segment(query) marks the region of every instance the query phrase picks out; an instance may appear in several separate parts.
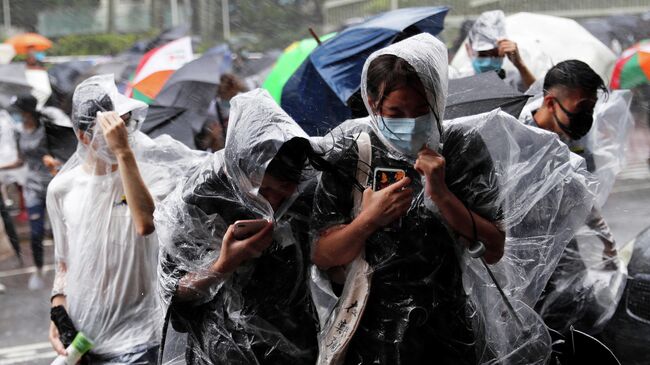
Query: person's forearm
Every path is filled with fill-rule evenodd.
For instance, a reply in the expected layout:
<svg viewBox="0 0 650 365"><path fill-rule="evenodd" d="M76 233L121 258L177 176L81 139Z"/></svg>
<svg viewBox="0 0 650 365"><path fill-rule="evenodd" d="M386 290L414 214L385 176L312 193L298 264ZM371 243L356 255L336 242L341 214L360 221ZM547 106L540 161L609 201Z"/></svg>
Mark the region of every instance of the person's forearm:
<svg viewBox="0 0 650 365"><path fill-rule="evenodd" d="M176 301L181 302L186 302L193 301L204 298L209 295L222 283L226 280L229 274L223 274L215 271L207 270L205 272L199 273L188 273L180 280L174 296Z"/></svg>
<svg viewBox="0 0 650 365"><path fill-rule="evenodd" d="M7 170L17 168L22 166L24 162L20 159L18 160L17 160L12 163L0 166L0 170Z"/></svg>
<svg viewBox="0 0 650 365"><path fill-rule="evenodd" d="M442 198L435 202L449 226L460 235L470 240L474 239L474 231L472 223L472 217L469 216L470 212L465 206L453 193L449 192ZM476 231L477 239L486 245L485 260L490 264L498 262L503 255L505 236L494 224L472 211L473 218L476 225Z"/></svg>
<svg viewBox="0 0 650 365"><path fill-rule="evenodd" d="M324 232L316 242L312 260L320 269L327 269L333 267L345 265L353 261L363 249L367 240L377 229L362 213L350 223L339 227L333 228L329 231Z"/></svg>
<svg viewBox="0 0 650 365"><path fill-rule="evenodd" d="M124 189L127 203L132 215L138 234L143 235L148 235L154 231L153 216L155 207L153 199L140 174L133 152L129 150L117 154L118 166Z"/></svg>
<svg viewBox="0 0 650 365"><path fill-rule="evenodd" d="M535 76L532 73L527 67L525 64L520 64L516 66L520 74L522 81L522 82L526 89L528 89L536 80Z"/></svg>
<svg viewBox="0 0 650 365"><path fill-rule="evenodd" d="M60 294L59 294L52 297L51 302L51 307L55 307L60 305L65 307L66 305L66 299L64 295Z"/></svg>

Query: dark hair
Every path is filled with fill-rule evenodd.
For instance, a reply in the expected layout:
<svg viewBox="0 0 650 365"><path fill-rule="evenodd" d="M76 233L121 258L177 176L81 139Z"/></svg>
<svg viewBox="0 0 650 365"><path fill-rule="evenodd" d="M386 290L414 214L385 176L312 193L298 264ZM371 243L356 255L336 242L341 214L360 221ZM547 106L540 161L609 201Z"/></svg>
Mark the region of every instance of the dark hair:
<svg viewBox="0 0 650 365"><path fill-rule="evenodd" d="M583 62L578 60L568 60L559 63L551 68L547 73L545 77L543 87L545 96L551 88L560 86L572 90L581 90L588 93L596 93L599 89L606 93L608 92L607 88L603 80L590 66Z"/></svg>
<svg viewBox="0 0 650 365"><path fill-rule="evenodd" d="M355 187L361 191L366 188L358 183L355 176L352 176L340 167L326 160L322 154L315 151L307 139L299 137L295 137L283 144L265 170L266 173L280 180L292 182L298 184L304 179L303 172L308 164L316 171L331 173L337 175L340 179L345 180L352 181Z"/></svg>
<svg viewBox="0 0 650 365"><path fill-rule="evenodd" d="M370 63L367 73L367 89L369 97L375 101L377 110L380 110L384 100L387 95L401 87L408 85L422 91L424 96L424 87L416 71L406 60L391 54L387 54L379 56Z"/></svg>
<svg viewBox="0 0 650 365"><path fill-rule="evenodd" d="M73 124L78 130L87 131L93 127L96 122L96 118L97 112L114 111L114 106L108 94L104 94L101 98L87 100L81 103L74 111L72 120Z"/></svg>
<svg viewBox="0 0 650 365"><path fill-rule="evenodd" d="M29 94L22 94L15 97L15 99L12 104L13 107L23 112L29 113L34 115L38 115L37 108L38 101L33 95Z"/></svg>
<svg viewBox="0 0 650 365"><path fill-rule="evenodd" d="M309 141L303 138L296 137L284 143L280 148L265 170L266 173L280 180L299 183L301 179L302 173L306 165L308 150L312 149Z"/></svg>

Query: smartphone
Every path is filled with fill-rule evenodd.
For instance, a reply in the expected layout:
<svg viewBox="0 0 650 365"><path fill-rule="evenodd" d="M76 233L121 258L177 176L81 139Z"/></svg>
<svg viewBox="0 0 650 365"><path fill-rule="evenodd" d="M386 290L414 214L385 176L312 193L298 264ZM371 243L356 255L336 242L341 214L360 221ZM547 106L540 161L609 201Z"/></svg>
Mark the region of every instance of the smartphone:
<svg viewBox="0 0 650 365"><path fill-rule="evenodd" d="M406 172L402 169L388 168L378 167L374 169L373 190L378 191L387 187L394 183L399 181L406 177ZM384 228L384 230L389 231L395 231L401 229L402 220L401 218L392 224Z"/></svg>
<svg viewBox="0 0 650 365"><path fill-rule="evenodd" d="M406 176L406 172L402 169L386 168L379 167L374 170L373 190L378 191L391 185L396 182L400 181Z"/></svg>
<svg viewBox="0 0 650 365"><path fill-rule="evenodd" d="M233 235L235 239L240 240L246 239L254 235L264 229L269 222L264 219L257 219L253 220L242 220L234 222L234 228Z"/></svg>

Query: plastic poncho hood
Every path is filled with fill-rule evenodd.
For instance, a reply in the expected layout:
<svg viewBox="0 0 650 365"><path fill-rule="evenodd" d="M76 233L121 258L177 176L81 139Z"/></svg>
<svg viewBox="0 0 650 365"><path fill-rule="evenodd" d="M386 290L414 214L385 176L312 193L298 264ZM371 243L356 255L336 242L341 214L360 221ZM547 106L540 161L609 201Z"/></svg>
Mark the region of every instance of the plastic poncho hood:
<svg viewBox="0 0 650 365"><path fill-rule="evenodd" d="M406 61L416 71L425 90L427 100L436 119L435 123L430 126L435 133L442 132L442 123L448 90L448 77L447 50L443 43L433 36L427 33L422 33L389 46L375 52L369 57L364 65L361 78L361 91L363 100L370 117L371 124L376 133L388 147L392 147L393 153L399 153L396 147L387 140L378 129L382 121L369 103L368 86L368 70L373 61L383 55L394 55Z"/></svg>
<svg viewBox="0 0 650 365"><path fill-rule="evenodd" d="M269 204L258 194L266 169L284 143L294 138L302 138L309 140L308 136L291 117L289 117L271 97L269 93L262 89L257 89L234 97L231 101L231 112L224 150L224 167L228 177L235 181L234 188L239 190L239 196L245 198L251 204L272 216Z"/></svg>
<svg viewBox="0 0 650 365"><path fill-rule="evenodd" d="M505 14L500 10L495 10L482 13L475 22L469 32L468 37L472 50L476 52L485 51L497 48L497 42L506 37Z"/></svg>
<svg viewBox="0 0 650 365"><path fill-rule="evenodd" d="M116 111L121 117L130 113L129 119L125 121L130 137L135 132L139 130L146 116L148 107L145 103L125 96L118 92L113 74L104 74L90 77L77 86L73 95L72 106L72 122L75 133L79 136L80 131L85 133L92 141L88 146L83 143L78 144L79 151L84 154L90 149L94 152L93 155L107 162L115 164L116 160L114 155L109 151L100 126L97 123L97 113L102 112ZM133 142L131 137L130 142Z"/></svg>

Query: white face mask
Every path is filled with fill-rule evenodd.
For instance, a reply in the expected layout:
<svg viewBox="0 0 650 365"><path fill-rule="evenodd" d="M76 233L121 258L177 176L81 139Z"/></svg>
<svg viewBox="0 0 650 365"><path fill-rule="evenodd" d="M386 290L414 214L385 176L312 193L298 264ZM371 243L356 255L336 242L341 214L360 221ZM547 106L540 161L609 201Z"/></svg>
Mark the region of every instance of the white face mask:
<svg viewBox="0 0 650 365"><path fill-rule="evenodd" d="M414 156L426 145L437 151L439 149L440 135L436 120L432 112L420 116L415 118L395 118L376 116L379 130L386 139L399 151L407 155Z"/></svg>

